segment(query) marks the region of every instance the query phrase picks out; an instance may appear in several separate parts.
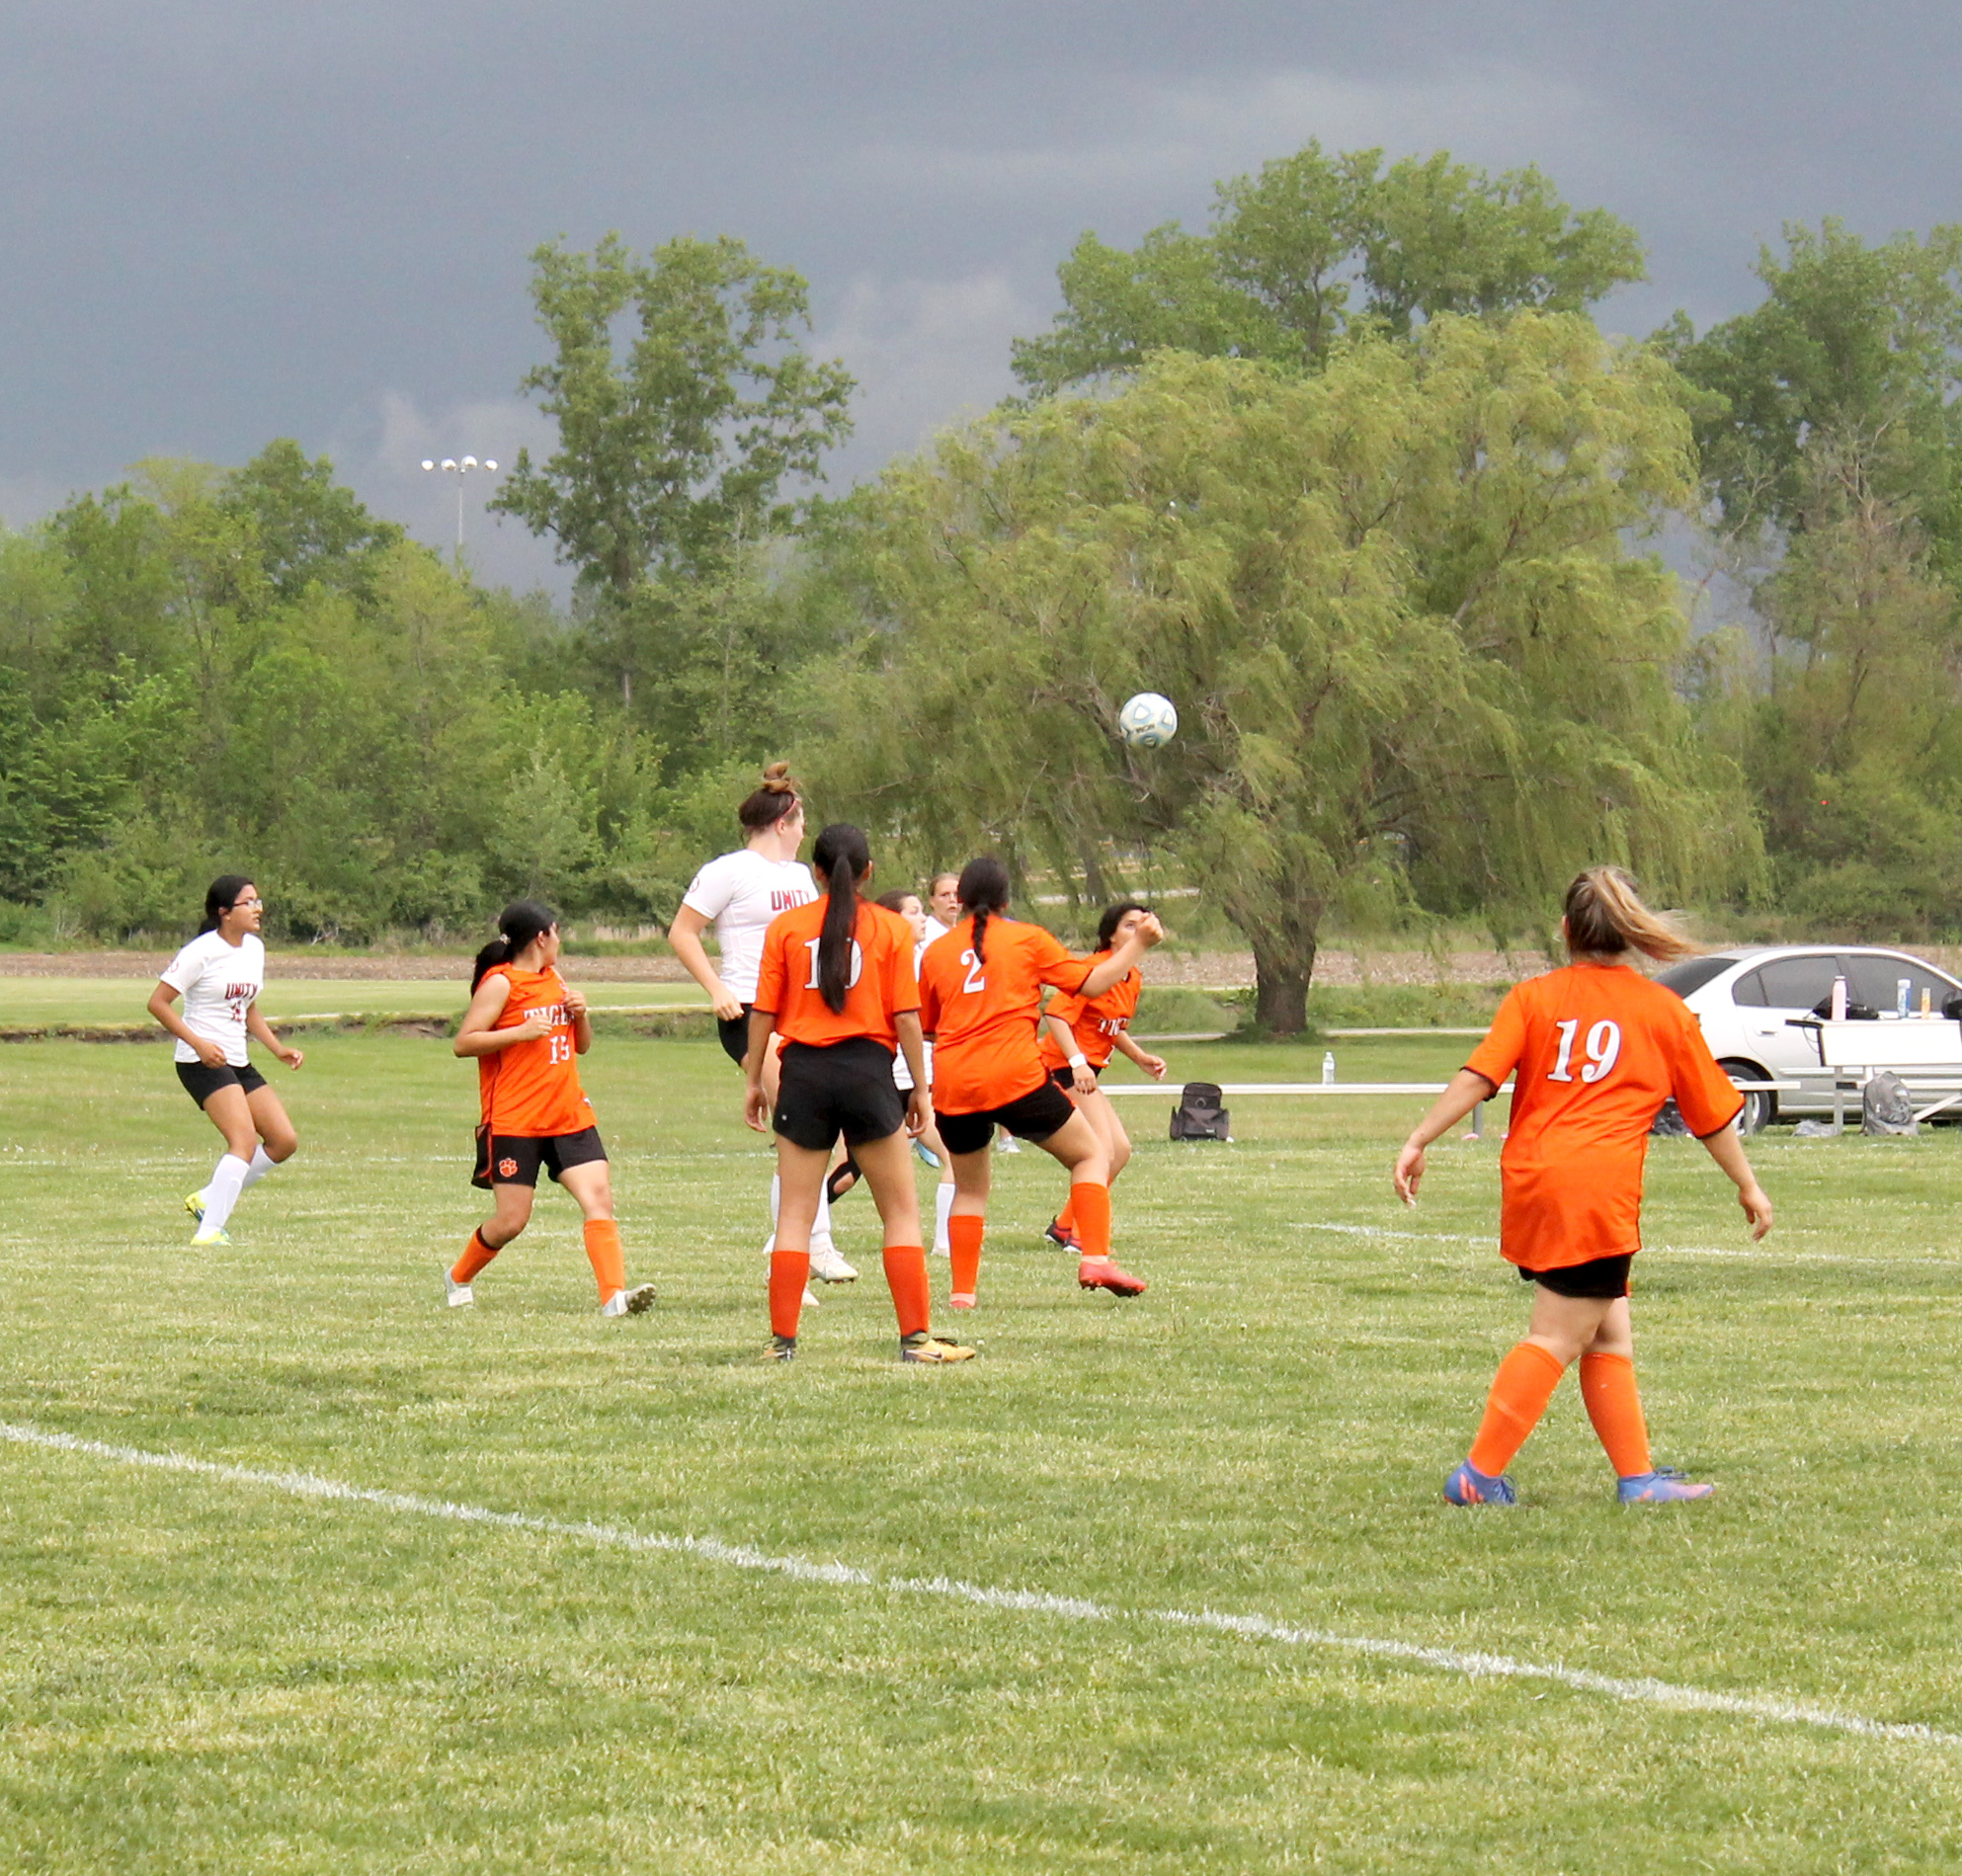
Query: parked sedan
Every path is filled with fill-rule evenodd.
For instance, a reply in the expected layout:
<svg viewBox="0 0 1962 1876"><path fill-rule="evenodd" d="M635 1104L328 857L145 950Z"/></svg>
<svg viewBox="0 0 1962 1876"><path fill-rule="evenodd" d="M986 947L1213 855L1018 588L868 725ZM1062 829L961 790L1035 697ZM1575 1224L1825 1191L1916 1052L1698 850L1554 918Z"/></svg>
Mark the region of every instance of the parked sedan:
<svg viewBox="0 0 1962 1876"><path fill-rule="evenodd" d="M1821 1067L1812 1031L1790 1025L1829 999L1836 976L1847 978L1849 1003L1893 1018L1905 980L1909 1011L1919 1014L1925 992L1931 1009L1938 1014L1949 999L1962 994L1962 983L1924 960L1890 948L1822 945L1742 948L1690 958L1660 974L1657 981L1679 994L1696 1016L1710 1049L1734 1081L1797 1081L1802 1087L1788 1093L1747 1092L1739 1128L1752 1133L1776 1116L1831 1112L1834 1077ZM1878 1048L1874 1066L1885 1066L1885 1047Z"/></svg>

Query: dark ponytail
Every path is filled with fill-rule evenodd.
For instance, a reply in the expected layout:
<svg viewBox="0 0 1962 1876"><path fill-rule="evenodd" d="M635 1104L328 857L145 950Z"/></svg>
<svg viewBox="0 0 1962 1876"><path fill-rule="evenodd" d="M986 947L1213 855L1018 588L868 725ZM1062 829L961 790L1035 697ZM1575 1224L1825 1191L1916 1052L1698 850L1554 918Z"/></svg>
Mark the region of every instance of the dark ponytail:
<svg viewBox="0 0 1962 1876"><path fill-rule="evenodd" d="M249 875L223 875L210 882L205 895L204 921L198 929L199 937L216 931L223 914L233 908L239 898L252 883Z"/></svg>
<svg viewBox="0 0 1962 1876"><path fill-rule="evenodd" d="M1009 906L1010 884L1007 869L1001 860L990 855L969 861L960 874L957 889L961 905L973 918L973 952L977 963L985 963L984 941L988 916L1005 914Z"/></svg>
<svg viewBox="0 0 1962 1876"><path fill-rule="evenodd" d="M858 880L870 865L869 849L863 832L855 825L829 824L818 836L813 852L813 865L826 890L827 900L817 954L819 989L824 1002L835 1014L844 1011L851 980L851 955L858 918Z"/></svg>
<svg viewBox="0 0 1962 1876"><path fill-rule="evenodd" d="M557 914L539 902L525 900L507 905L499 916L500 937L483 947L476 955L471 983L472 995L490 969L510 963L514 956L558 924Z"/></svg>

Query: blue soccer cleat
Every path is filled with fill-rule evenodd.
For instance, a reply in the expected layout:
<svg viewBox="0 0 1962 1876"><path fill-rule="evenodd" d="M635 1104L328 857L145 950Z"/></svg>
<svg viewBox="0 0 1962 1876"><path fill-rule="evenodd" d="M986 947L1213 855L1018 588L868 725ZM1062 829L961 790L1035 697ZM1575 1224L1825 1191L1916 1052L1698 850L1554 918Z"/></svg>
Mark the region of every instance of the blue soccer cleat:
<svg viewBox="0 0 1962 1876"><path fill-rule="evenodd" d="M1511 1507L1516 1504L1516 1495L1511 1480L1504 1476L1489 1476L1478 1471L1466 1460L1445 1481L1444 1496L1448 1503L1459 1506L1492 1505Z"/></svg>
<svg viewBox="0 0 1962 1876"><path fill-rule="evenodd" d="M938 1171L941 1164L940 1157L920 1138L916 1137L912 1143L913 1151L923 1164L931 1170Z"/></svg>
<svg viewBox="0 0 1962 1876"><path fill-rule="evenodd" d="M1692 1501L1710 1497L1714 1491L1714 1485L1690 1481L1676 1468L1661 1468L1648 1473L1623 1477L1618 1480L1618 1499L1623 1504L1655 1504Z"/></svg>

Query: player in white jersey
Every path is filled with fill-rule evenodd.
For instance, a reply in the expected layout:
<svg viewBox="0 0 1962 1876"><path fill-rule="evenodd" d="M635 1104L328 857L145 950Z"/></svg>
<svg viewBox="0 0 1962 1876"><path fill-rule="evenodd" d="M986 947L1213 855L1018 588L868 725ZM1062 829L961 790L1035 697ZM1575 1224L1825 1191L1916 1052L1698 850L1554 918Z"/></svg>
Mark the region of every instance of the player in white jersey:
<svg viewBox="0 0 1962 1876"><path fill-rule="evenodd" d="M705 863L689 886L668 936L675 953L711 1000L723 1048L740 1068L748 1048L749 1025L766 932L777 915L819 897L810 868L795 857L805 836L803 804L785 763L766 767L761 784L736 810L746 837L744 847ZM822 1199L811 1237L812 1274L827 1282L850 1282L858 1275L832 1242L828 1199ZM779 1066L775 1046L764 1062L764 1090L775 1107ZM708 958L701 937L713 923L720 961ZM780 1188L773 1177L771 1210L774 1227Z"/></svg>
<svg viewBox="0 0 1962 1876"><path fill-rule="evenodd" d="M255 1007L265 979L264 946L259 937L264 907L255 885L246 876L224 875L207 888L204 925L165 970L147 1005L150 1013L177 1040L175 1063L179 1080L225 1139L226 1148L206 1185L184 1201L198 1223L194 1245L229 1245L225 1224L242 1193L296 1151L296 1133L278 1097L249 1060L248 1037L256 1038L291 1070L301 1067L303 1052L283 1045ZM181 1016L173 1007L181 996L184 1006Z"/></svg>

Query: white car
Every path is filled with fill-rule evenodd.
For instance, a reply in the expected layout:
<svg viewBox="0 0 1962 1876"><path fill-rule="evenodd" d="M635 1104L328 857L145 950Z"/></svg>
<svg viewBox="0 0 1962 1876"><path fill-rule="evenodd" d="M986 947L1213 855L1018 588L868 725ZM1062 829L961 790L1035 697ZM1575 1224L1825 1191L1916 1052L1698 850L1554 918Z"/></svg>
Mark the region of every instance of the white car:
<svg viewBox="0 0 1962 1876"><path fill-rule="evenodd" d="M1924 994L1937 1016L1952 997L1962 996L1962 983L1923 960L1894 949L1843 944L1740 948L1690 958L1659 974L1657 981L1679 994L1696 1017L1713 1054L1734 1081L1798 1081L1802 1088L1792 1092L1747 1092L1739 1130L1751 1134L1775 1117L1832 1111L1834 1075L1821 1067L1813 1032L1791 1025L1791 1020L1807 1016L1830 997L1836 976L1847 978L1849 1006L1872 1010L1883 1021L1897 1015L1904 981L1909 1012L1919 1015ZM1878 1049L1874 1066L1885 1066L1885 1047Z"/></svg>

